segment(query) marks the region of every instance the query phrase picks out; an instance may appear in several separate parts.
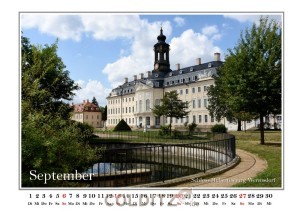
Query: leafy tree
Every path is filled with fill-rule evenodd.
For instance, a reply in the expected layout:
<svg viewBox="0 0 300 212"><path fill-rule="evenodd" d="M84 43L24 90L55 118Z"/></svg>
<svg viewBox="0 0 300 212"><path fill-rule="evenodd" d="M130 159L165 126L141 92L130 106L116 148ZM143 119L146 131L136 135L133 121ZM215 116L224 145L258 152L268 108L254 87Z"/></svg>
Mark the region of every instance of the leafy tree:
<svg viewBox="0 0 300 212"><path fill-rule="evenodd" d="M22 58L21 65L22 72L21 75L22 85L21 89L22 111L22 128L21 132L22 138L22 186L61 186L70 185L66 182L58 181L53 181L46 185L37 180L31 182L29 174L31 170L37 170L37 172L50 173L54 172L59 173L74 173L74 170L82 171L95 162L98 158L98 149L92 149L88 144L88 140L92 135L91 129L83 124L78 123L70 120L70 107L62 100L71 100L74 94L74 90L80 89L69 77L69 72L65 70L65 66L60 58L57 54L57 42L50 46L39 46L31 45L28 38L21 37L21 54Z"/></svg>
<svg viewBox="0 0 300 212"><path fill-rule="evenodd" d="M189 111L187 111L188 107L188 102L184 102L179 99L176 91L169 91L171 92L166 92L162 100L160 105L155 105L152 111L156 116L163 116L170 117L170 121L169 130L171 136L172 120L174 118L182 118L188 115L189 113Z"/></svg>
<svg viewBox="0 0 300 212"><path fill-rule="evenodd" d="M222 67L218 69L218 75L216 81L215 87L221 86L215 89L216 93L223 92L224 96L218 99L218 96L214 96L214 90L210 94L210 101L214 101L219 108L223 108L220 104L225 104L224 114L220 114L226 117L227 112L234 114L243 111L252 114L258 114L260 121L260 130L261 136L260 143L264 145L264 130L263 117L269 114L277 114L281 113L281 26L273 20L269 21L268 18L261 18L259 25L253 24L252 29L246 29L244 33L241 33L240 39L237 45L234 49L230 50ZM211 112L215 113L217 111L212 108ZM214 97L218 100L213 100Z"/></svg>
<svg viewBox="0 0 300 212"><path fill-rule="evenodd" d="M71 186L70 182L60 181L49 181L45 185L43 181L35 180L30 180L30 171L35 170L39 173L75 173L75 169L79 172L85 171L89 167L95 162L97 161L98 157L99 149L90 147L87 143L87 138L91 137L91 132L87 128L79 130L77 122L72 122L56 117L56 118L51 115L46 115L39 113L29 114L26 120L22 124L22 187L65 186Z"/></svg>
<svg viewBox="0 0 300 212"><path fill-rule="evenodd" d="M94 105L99 106L98 102L95 97L93 97L92 102Z"/></svg>
<svg viewBox="0 0 300 212"><path fill-rule="evenodd" d="M102 113L102 120L105 121L107 120L107 104L105 107L101 107L100 105L100 109Z"/></svg>
<svg viewBox="0 0 300 212"><path fill-rule="evenodd" d="M22 82L22 112L25 114L37 111L43 112L43 114L51 114L61 116L66 119L69 115L70 107L61 100L71 100L74 95L74 90L78 90L79 88L69 76L69 72L65 70L65 66L61 58L57 54L57 42L50 46L46 45L44 47L40 46L35 46L30 44L28 38L22 37L21 42L22 45L21 50L22 57L21 68L22 72L21 76Z"/></svg>

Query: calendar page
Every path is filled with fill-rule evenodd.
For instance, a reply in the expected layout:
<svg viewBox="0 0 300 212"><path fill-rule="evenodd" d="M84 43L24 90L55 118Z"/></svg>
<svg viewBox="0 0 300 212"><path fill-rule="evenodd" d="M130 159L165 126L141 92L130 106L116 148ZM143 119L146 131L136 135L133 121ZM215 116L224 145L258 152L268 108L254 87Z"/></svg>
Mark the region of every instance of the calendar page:
<svg viewBox="0 0 300 212"><path fill-rule="evenodd" d="M291 94L297 89L289 89L291 85L296 85L297 73L291 65L297 55L294 51L296 16L295 7L276 1L272 3L259 1L241 3L240 1L183 3L159 2L155 0L154 4L123 1L100 3L75 2L70 5L62 2L48 2L44 5L33 1L16 3L16 8L10 5L4 13L12 21L1 20L7 29L13 28L16 36L6 36L3 40L5 45L12 43L17 50L11 60L4 61L8 71L14 63L19 73L6 79L6 73L1 80L3 97L0 108L8 110L7 103L13 101L18 107L14 114L4 112L2 159L4 170L1 177L4 190L1 195L3 208L22 209L26 211L45 210L77 210L142 209L149 210L158 209L259 210L263 211L297 206L294 190L297 186L295 162L297 157L296 126L296 109L284 109L297 105L290 102ZM6 85L14 87L12 96Z"/></svg>

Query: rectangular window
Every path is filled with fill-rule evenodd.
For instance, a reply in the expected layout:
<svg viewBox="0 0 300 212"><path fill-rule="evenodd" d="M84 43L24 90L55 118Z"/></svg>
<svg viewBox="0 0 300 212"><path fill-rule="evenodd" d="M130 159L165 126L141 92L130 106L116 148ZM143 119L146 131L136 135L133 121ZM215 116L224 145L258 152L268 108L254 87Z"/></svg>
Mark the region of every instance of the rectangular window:
<svg viewBox="0 0 300 212"><path fill-rule="evenodd" d="M205 115L205 120L204 120L206 124L208 121L208 117L209 116Z"/></svg>
<svg viewBox="0 0 300 212"><path fill-rule="evenodd" d="M181 123L183 123L183 118L181 118Z"/></svg>
<svg viewBox="0 0 300 212"><path fill-rule="evenodd" d="M198 92L201 92L201 87L198 87Z"/></svg>
<svg viewBox="0 0 300 212"><path fill-rule="evenodd" d="M180 90L180 95L184 94L183 93L183 90Z"/></svg>
<svg viewBox="0 0 300 212"><path fill-rule="evenodd" d="M202 121L202 116L200 114L198 117L198 122L201 123Z"/></svg>
<svg viewBox="0 0 300 212"><path fill-rule="evenodd" d="M186 94L188 94L188 89L186 89Z"/></svg>
<svg viewBox="0 0 300 212"><path fill-rule="evenodd" d="M129 113L131 113L131 107L129 107Z"/></svg>
<svg viewBox="0 0 300 212"><path fill-rule="evenodd" d="M186 116L186 122L189 123L189 116Z"/></svg>
<svg viewBox="0 0 300 212"><path fill-rule="evenodd" d="M99 119L99 115L97 115L97 119Z"/></svg>
<svg viewBox="0 0 300 212"><path fill-rule="evenodd" d="M198 108L201 108L201 99L198 99Z"/></svg>
<svg viewBox="0 0 300 212"><path fill-rule="evenodd" d="M194 100L192 100L192 107L195 108L196 106L196 101Z"/></svg>
<svg viewBox="0 0 300 212"><path fill-rule="evenodd" d="M197 116L193 115L193 123L196 123L196 117Z"/></svg>
<svg viewBox="0 0 300 212"><path fill-rule="evenodd" d="M132 108L132 112L134 113L134 105Z"/></svg>
<svg viewBox="0 0 300 212"><path fill-rule="evenodd" d="M155 120L155 124L156 126L160 126L160 117L157 117L156 115Z"/></svg>
<svg viewBox="0 0 300 212"><path fill-rule="evenodd" d="M192 89L192 93L195 93L195 88L193 87Z"/></svg>
<svg viewBox="0 0 300 212"><path fill-rule="evenodd" d="M204 91L207 91L207 86L204 86Z"/></svg>
<svg viewBox="0 0 300 212"><path fill-rule="evenodd" d="M214 123L214 118L215 117L211 116L211 123Z"/></svg>
<svg viewBox="0 0 300 212"><path fill-rule="evenodd" d="M204 99L204 106L206 109L208 105L207 104L207 99Z"/></svg>
<svg viewBox="0 0 300 212"><path fill-rule="evenodd" d="M86 121L88 119L88 115L86 115Z"/></svg>

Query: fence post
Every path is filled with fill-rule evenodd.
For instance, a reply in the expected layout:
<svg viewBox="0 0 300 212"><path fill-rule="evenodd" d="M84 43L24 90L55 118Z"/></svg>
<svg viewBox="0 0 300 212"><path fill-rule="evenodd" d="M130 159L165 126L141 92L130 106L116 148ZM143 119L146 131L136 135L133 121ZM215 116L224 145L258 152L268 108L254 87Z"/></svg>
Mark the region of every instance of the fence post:
<svg viewBox="0 0 300 212"><path fill-rule="evenodd" d="M226 166L228 162L227 156L228 158L228 140L225 140L225 156Z"/></svg>
<svg viewBox="0 0 300 212"><path fill-rule="evenodd" d="M164 145L162 145L162 180L164 184Z"/></svg>

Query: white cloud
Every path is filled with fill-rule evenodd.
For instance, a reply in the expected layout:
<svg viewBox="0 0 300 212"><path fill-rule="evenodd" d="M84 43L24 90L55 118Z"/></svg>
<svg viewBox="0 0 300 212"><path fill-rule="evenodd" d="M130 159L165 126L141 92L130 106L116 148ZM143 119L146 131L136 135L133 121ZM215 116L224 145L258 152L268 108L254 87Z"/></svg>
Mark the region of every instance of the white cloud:
<svg viewBox="0 0 300 212"><path fill-rule="evenodd" d="M97 14L89 15L81 15L82 22L84 26L84 31L92 34L95 39L106 40L111 40L122 37L129 38L134 37L139 30L140 25L144 22L140 19L138 15L109 15Z"/></svg>
<svg viewBox="0 0 300 212"><path fill-rule="evenodd" d="M74 103L80 103L84 100L85 100L89 99L90 101L95 97L100 105L102 106L106 105L106 98L111 90L104 87L101 82L100 82L96 80L90 80L86 83L85 81L81 80L75 82L82 88L74 93L76 93L72 101Z"/></svg>
<svg viewBox="0 0 300 212"><path fill-rule="evenodd" d="M140 26L135 28L139 30L137 32L136 30L132 39L131 52L126 56L121 56L117 61L107 64L102 71L103 73L108 75L108 79L111 83L113 88L123 83L125 77L128 77L132 81L133 75L137 75L140 73L144 73L147 71L153 70L153 59L154 55L153 50L153 46L157 41L156 37L158 37L153 35L159 35L160 32L161 22L156 22L150 23L144 20L139 21ZM170 22L163 22L163 32L167 37L172 33L172 28Z"/></svg>
<svg viewBox="0 0 300 212"><path fill-rule="evenodd" d="M218 29L216 25L211 25L213 26L207 26L202 29L202 33L205 35L210 35L218 33Z"/></svg>
<svg viewBox="0 0 300 212"><path fill-rule="evenodd" d="M42 32L56 36L62 39L71 39L79 41L83 35L101 40L111 40L119 38L126 38L131 46L127 49L120 50L120 55L118 59L106 65L102 71L102 73L106 74L110 83L115 87L123 83L124 77L128 77L131 81L133 75L153 70L153 46L157 41L156 37L160 32L161 23L163 27L163 32L167 37L167 41L170 45L171 50L170 55L171 68L174 68L176 63L180 63L184 66L189 66L195 64L195 58L201 57L203 62L211 61L213 57L213 53L217 51L221 52L219 47L215 46L213 42L221 38L217 26L208 26L202 29L201 34L192 30L188 30L184 32L178 37L173 38L169 41L172 31L172 27L170 21L160 22L151 22L136 15L82 14L78 15L42 14L23 14L21 21L22 28L29 28L36 27ZM106 99L104 93L98 91L105 89L100 82L90 80L88 83L81 81L82 89L77 92L76 99L81 100L94 97L95 95L97 99ZM178 24L184 24L184 18L177 17L173 20ZM98 98L97 95L103 95Z"/></svg>
<svg viewBox="0 0 300 212"><path fill-rule="evenodd" d="M224 15L225 18L230 18L238 21L242 23L249 22L259 23L259 18L260 20L261 15L257 14L239 15L241 14L234 14L230 15ZM263 17L269 16L268 17L270 18L268 19L273 19L279 22L281 22L281 16L279 15L263 15Z"/></svg>
<svg viewBox="0 0 300 212"><path fill-rule="evenodd" d="M29 28L33 28L36 27L42 33L52 35L59 38L63 40L68 39L72 39L78 42L81 38L82 33L84 29L80 16L74 15L68 15L46 14L22 14L21 19L21 27L25 29Z"/></svg>
<svg viewBox="0 0 300 212"><path fill-rule="evenodd" d="M220 48L214 45L213 40L208 38L206 35L199 33L195 32L191 29L185 31L178 37L172 39L170 43L171 49L170 54L170 58L172 65L171 69L175 69L175 64L180 63L182 67L190 66L195 64L195 58L201 58L202 63L206 62L211 61L215 52L221 52Z"/></svg>
<svg viewBox="0 0 300 212"><path fill-rule="evenodd" d="M176 25L180 27L184 25L185 23L185 19L181 17L178 17L178 16L174 18L174 20L176 23Z"/></svg>

